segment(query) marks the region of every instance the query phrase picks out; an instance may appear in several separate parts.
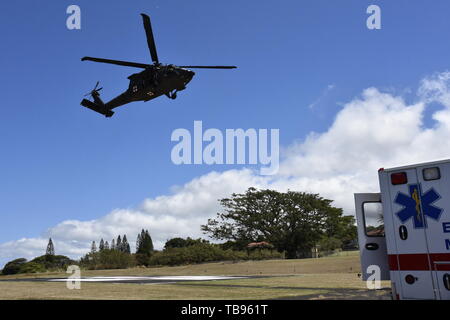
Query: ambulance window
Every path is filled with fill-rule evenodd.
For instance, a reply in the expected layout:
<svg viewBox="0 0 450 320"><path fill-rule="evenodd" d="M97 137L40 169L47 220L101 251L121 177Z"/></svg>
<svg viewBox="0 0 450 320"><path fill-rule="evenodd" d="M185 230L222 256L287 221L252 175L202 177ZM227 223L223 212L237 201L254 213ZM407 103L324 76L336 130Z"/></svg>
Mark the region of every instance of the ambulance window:
<svg viewBox="0 0 450 320"><path fill-rule="evenodd" d="M434 167L430 168L427 168L423 169L422 174L423 172L423 178L425 181L436 180L440 179L441 176L440 173L439 167Z"/></svg>
<svg viewBox="0 0 450 320"><path fill-rule="evenodd" d="M381 202L364 202L363 205L364 222L365 232L366 236L371 237L385 237L384 230L384 223L382 210L382 206Z"/></svg>

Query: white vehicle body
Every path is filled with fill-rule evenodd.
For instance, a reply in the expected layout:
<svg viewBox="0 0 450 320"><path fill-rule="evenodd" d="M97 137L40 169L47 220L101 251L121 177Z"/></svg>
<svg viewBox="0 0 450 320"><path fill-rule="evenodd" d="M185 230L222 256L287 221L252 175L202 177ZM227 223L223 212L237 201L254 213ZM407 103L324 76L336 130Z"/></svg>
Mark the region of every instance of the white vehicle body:
<svg viewBox="0 0 450 320"><path fill-rule="evenodd" d="M355 194L355 203L362 272L362 279L367 280L373 274L373 265L378 266L380 271L381 280L391 280L393 299L427 299L450 300L450 160L445 160L401 167L379 170L380 193L364 193Z"/></svg>

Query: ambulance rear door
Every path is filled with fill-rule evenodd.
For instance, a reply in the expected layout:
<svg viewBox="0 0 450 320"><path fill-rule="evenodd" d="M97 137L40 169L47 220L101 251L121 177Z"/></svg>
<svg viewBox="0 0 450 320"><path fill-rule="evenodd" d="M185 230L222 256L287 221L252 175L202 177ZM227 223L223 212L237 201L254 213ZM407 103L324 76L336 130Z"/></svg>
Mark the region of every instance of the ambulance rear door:
<svg viewBox="0 0 450 320"><path fill-rule="evenodd" d="M360 250L361 272L363 280L367 280L369 276L374 274L373 266L379 267L380 276L379 280L390 280L389 273L388 259L386 247L386 240L384 234L384 227L383 216L380 193L359 193L355 195L355 210L357 222L359 248Z"/></svg>

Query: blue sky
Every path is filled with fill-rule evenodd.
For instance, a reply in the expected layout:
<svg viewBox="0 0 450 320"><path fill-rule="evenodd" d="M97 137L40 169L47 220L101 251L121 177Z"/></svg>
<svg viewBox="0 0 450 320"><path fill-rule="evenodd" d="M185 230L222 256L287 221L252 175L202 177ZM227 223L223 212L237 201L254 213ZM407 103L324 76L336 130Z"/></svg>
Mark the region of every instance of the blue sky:
<svg viewBox="0 0 450 320"><path fill-rule="evenodd" d="M417 100L416 91L422 78L449 69L450 42L446 36L450 27L448 1L366 1L362 0L266 1L103 1L78 1L30 2L26 1L1 2L0 37L3 49L0 53L0 85L1 89L0 142L2 151L0 159L0 209L2 220L0 227L0 243L39 236L49 228L69 219L85 221L98 219L115 209L136 207L145 200L172 193L172 186L185 184L212 171L223 172L243 166L176 166L171 162L170 153L174 144L170 140L171 131L178 128L192 129L194 120L202 120L205 128L280 128L280 145L285 146L305 139L310 132L326 132L343 106L369 87L403 96L409 104ZM148 63L150 59L140 15L141 11L151 16L160 62L177 64L236 65L236 70L198 70L188 89L179 93L177 101L162 97L146 103L138 102L117 109L115 116L107 119L78 105L98 79L103 87L102 98L109 100L127 88L127 76L139 70L133 68L79 61L84 55ZM380 5L382 12L382 30L366 29L366 8L371 4ZM81 7L81 30L68 30L66 9L72 3ZM432 105L423 115L425 126L433 126L432 114L441 107Z"/></svg>

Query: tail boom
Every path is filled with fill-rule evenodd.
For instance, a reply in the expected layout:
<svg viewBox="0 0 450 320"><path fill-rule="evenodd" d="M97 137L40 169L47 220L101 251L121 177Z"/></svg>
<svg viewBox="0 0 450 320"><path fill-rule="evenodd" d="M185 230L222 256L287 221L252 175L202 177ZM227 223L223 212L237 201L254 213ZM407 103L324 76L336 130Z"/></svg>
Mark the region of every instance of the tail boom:
<svg viewBox="0 0 450 320"><path fill-rule="evenodd" d="M85 99L84 98L81 102L81 105L94 111L104 115L106 117L111 117L114 113L114 112L107 108L106 108L104 104L95 103L89 100Z"/></svg>

